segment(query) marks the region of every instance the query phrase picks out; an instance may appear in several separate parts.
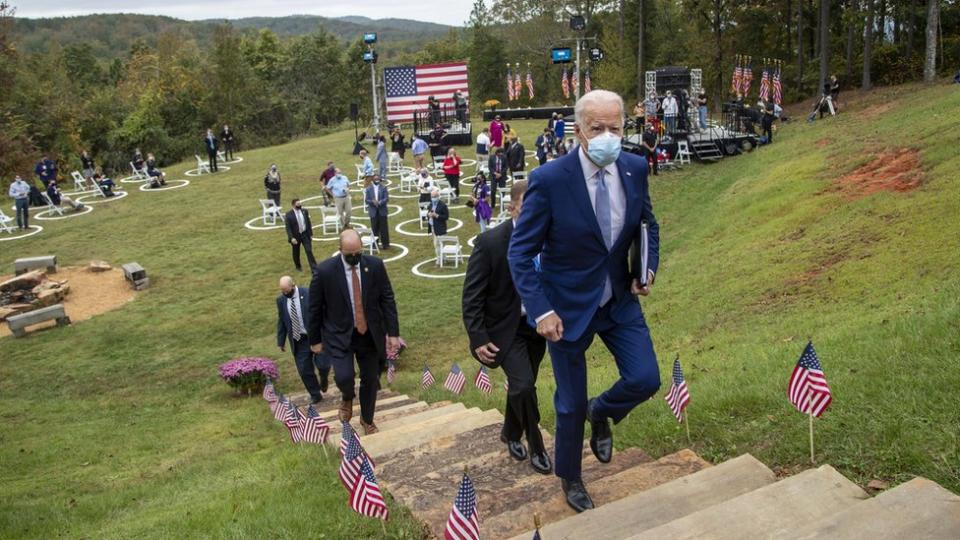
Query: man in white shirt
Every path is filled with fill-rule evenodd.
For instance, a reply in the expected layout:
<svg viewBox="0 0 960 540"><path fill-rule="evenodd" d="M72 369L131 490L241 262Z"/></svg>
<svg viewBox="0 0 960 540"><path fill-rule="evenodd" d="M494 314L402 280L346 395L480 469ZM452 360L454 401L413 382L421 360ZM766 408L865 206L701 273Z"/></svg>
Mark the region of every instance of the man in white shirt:
<svg viewBox="0 0 960 540"><path fill-rule="evenodd" d="M280 293L276 299L278 310L277 335L277 344L281 352L285 351L285 347L288 340L301 379L311 398L311 403L316 403L322 400L322 393L328 390L328 377L330 369L329 359L320 354L315 354L310 350L308 332L310 321L310 298L308 290L297 286L291 276L282 276L279 283ZM320 381L318 382L315 369L320 372Z"/></svg>
<svg viewBox="0 0 960 540"><path fill-rule="evenodd" d="M478 164L486 164L489 156L490 139L489 134L489 128L484 127L476 139L476 156Z"/></svg>
<svg viewBox="0 0 960 540"><path fill-rule="evenodd" d="M678 104L676 99L671 91L667 91L666 96L663 101L663 106L664 119L666 126L666 133L672 135L676 130L678 108Z"/></svg>
<svg viewBox="0 0 960 540"><path fill-rule="evenodd" d="M316 261L312 252L312 225L308 210L302 208L301 201L297 198L292 199L292 209L287 212L285 216L285 226L288 237L288 241L292 247L292 255L295 266L298 271L302 271L300 255L301 245L306 254L311 270L316 266Z"/></svg>
<svg viewBox="0 0 960 540"><path fill-rule="evenodd" d="M10 197L14 199L15 203L17 224L19 229L22 230L29 228L29 201L30 187L20 176L16 176L14 181L10 186L8 193Z"/></svg>

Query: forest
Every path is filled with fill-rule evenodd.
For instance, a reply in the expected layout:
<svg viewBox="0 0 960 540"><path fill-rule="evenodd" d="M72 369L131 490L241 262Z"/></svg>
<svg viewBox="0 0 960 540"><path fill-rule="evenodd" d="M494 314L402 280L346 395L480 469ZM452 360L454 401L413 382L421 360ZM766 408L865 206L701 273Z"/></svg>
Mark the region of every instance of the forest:
<svg viewBox="0 0 960 540"><path fill-rule="evenodd" d="M337 34L327 29L330 19L285 21L267 18L189 23L170 18L136 15L95 15L65 19L20 20L13 3L0 0L0 184L7 185L15 174L27 175L42 154L59 161L62 170L79 167L79 152L89 149L108 173L124 168L134 146L156 154L162 166L199 152L204 129L228 123L237 131L241 149L270 145L346 126L350 103L359 103L362 123L370 120L370 70L360 59L364 49L359 30L375 23L360 17L339 21ZM507 102L505 79L508 67L532 74L535 90L532 100L526 92L511 105L530 106L570 103L561 92L560 68L551 64L548 51L576 35L569 27L570 13L586 17L586 45L603 49L603 60L590 67L593 88L614 89L629 100L639 95L643 71L673 64L703 69L705 87L714 106L727 98L736 55L750 55L758 73L765 58L782 61L785 101L797 102L815 95L825 75L837 74L845 91L923 79L931 82L956 71L960 63L960 3L953 0L475 0L462 29L404 21L381 25L380 66L468 60L473 110L477 113L488 98Z"/></svg>

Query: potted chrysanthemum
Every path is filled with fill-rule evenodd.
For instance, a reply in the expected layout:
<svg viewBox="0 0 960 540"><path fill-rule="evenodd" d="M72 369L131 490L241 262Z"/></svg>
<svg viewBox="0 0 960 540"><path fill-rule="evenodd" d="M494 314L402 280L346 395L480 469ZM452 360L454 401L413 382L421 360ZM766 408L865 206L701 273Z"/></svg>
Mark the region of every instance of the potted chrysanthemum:
<svg viewBox="0 0 960 540"><path fill-rule="evenodd" d="M239 357L231 360L219 366L219 376L231 386L237 389L237 392L241 394L245 393L249 396L261 392L268 379L272 380L278 378L278 372L276 364L272 359L264 357Z"/></svg>

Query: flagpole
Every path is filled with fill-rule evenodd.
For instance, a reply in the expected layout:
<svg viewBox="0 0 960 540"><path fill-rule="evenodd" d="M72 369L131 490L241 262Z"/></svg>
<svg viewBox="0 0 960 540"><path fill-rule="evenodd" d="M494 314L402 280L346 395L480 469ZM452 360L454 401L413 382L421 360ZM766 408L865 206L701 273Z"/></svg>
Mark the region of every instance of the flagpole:
<svg viewBox="0 0 960 540"><path fill-rule="evenodd" d="M812 406L812 396L808 392L807 406L808 410L809 422L809 432L810 452L810 456L811 464L815 464L814 442L813 419L814 418Z"/></svg>
<svg viewBox="0 0 960 540"><path fill-rule="evenodd" d="M685 409L683 412L684 425L685 424L688 441L689 444L692 444L692 440L690 435L689 422L689 417L688 413Z"/></svg>

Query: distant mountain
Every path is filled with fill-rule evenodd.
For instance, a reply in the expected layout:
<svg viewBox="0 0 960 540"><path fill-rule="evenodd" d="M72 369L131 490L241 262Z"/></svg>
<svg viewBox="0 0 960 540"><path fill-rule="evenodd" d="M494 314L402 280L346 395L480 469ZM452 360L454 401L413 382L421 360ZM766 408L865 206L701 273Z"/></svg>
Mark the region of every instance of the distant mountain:
<svg viewBox="0 0 960 540"><path fill-rule="evenodd" d="M322 27L329 32L344 40L351 41L360 37L366 32L377 32L380 40L410 41L408 40L425 41L445 35L451 27L439 24L402 19L373 19L357 16L330 18L308 15L294 15L283 17L256 17L236 19L230 21L236 28L246 28L269 29L280 35L301 35L313 32L318 27ZM199 22L221 22L211 20Z"/></svg>

